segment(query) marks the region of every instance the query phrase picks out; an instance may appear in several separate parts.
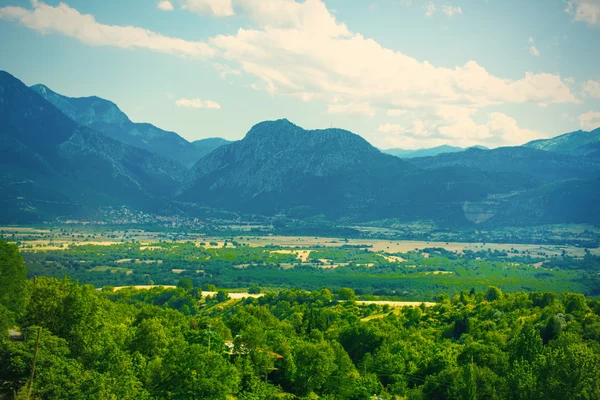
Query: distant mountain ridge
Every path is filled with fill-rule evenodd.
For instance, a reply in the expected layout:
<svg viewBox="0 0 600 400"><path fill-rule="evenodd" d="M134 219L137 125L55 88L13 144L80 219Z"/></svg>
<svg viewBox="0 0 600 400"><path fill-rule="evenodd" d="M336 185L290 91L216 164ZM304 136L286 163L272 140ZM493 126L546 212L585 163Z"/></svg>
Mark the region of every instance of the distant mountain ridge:
<svg viewBox="0 0 600 400"><path fill-rule="evenodd" d="M382 152L402 158L411 158L429 156L433 156L444 153L455 152L463 151L465 149L458 147L446 145L442 145L436 147L411 150L404 149L400 148L394 148L382 150Z"/></svg>
<svg viewBox="0 0 600 400"><path fill-rule="evenodd" d="M584 222L600 225L600 214L596 205L600 199L600 159L593 150L598 131L573 133L521 146L482 150L475 148L429 156L404 159L383 153L358 135L339 129L305 130L285 119L261 122L252 127L241 141L230 142L216 137L190 143L175 134L160 130L148 124L135 124L111 102L96 97L72 99L57 94L42 86L31 89L8 73L0 71L0 223L13 223L85 217L99 207L126 207L161 214L186 213L199 208L245 214L282 215L298 219L313 218L350 223L381 220L412 221L434 221L447 228L462 226L502 226ZM169 158L139 147L138 138L151 139L155 135L160 138L152 144L157 146L163 138L182 140L194 149L195 156L203 155L188 169L178 162L178 152L173 152ZM122 138L136 144L126 144Z"/></svg>
<svg viewBox="0 0 600 400"><path fill-rule="evenodd" d="M600 159L584 158L560 153L556 153L519 146L513 147L504 147L488 150L481 150L474 147L461 152L447 153L431 157L414 158L407 161L421 168L431 169L454 166L458 166L478 168L484 171L502 173L517 173L526 174L540 180L542 182L547 182L568 179L592 179L600 175Z"/></svg>
<svg viewBox="0 0 600 400"><path fill-rule="evenodd" d="M581 156L600 157L600 128L587 132L581 130L561 135L553 138L537 140L529 142L522 146L541 150L577 156Z"/></svg>
<svg viewBox="0 0 600 400"><path fill-rule="evenodd" d="M222 138L217 137L213 138L209 138L201 139L191 142L197 150L197 153L200 158L204 157L207 154L213 151L219 147L228 144L232 142Z"/></svg>
<svg viewBox="0 0 600 400"><path fill-rule="evenodd" d="M206 153L174 132L165 131L149 123L134 123L113 102L95 96L75 98L64 96L53 91L43 84L31 85L31 89L39 94L78 124L92 129L111 138L165 157L178 162L188 167L192 165Z"/></svg>
<svg viewBox="0 0 600 400"><path fill-rule="evenodd" d="M178 186L181 180L181 167L177 163L140 149L106 137L86 127L79 126L41 96L8 73L0 71L0 180L2 189L0 193L0 219L7 221L37 220L41 215L71 214L82 215L99 205L127 205L141 209L158 211L169 207L161 198Z"/></svg>
<svg viewBox="0 0 600 400"><path fill-rule="evenodd" d="M473 168L445 168L429 171L424 171L399 158L382 153L358 135L339 129L305 130L284 119L259 123L250 130L244 139L219 148L200 160L192 169L186 183L178 194L177 199L188 202L204 202L211 206L219 206L242 212L269 214L280 213L309 216L322 214L332 218L349 217L361 219L396 217L408 219L429 218L467 222L463 214L462 203L467 200L472 201L482 200L498 186L505 190L523 189L531 184L520 179L507 179L508 175L487 174Z"/></svg>

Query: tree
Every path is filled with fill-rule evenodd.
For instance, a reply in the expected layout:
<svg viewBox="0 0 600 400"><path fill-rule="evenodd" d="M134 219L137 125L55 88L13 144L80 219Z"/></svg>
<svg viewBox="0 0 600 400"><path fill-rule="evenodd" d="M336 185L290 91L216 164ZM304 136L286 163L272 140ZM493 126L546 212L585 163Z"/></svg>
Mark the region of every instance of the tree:
<svg viewBox="0 0 600 400"><path fill-rule="evenodd" d="M28 273L22 258L19 254L17 246L8 243L0 239L0 305L4 306L7 310L18 315L24 310L26 304L27 294L27 286L26 279Z"/></svg>
<svg viewBox="0 0 600 400"><path fill-rule="evenodd" d="M335 361L335 352L328 343L323 341L319 343L311 343L303 342L296 345L294 351L295 364L296 366L295 381L296 391L302 395L306 395L312 392L320 392L323 386L329 379L336 369Z"/></svg>
<svg viewBox="0 0 600 400"><path fill-rule="evenodd" d="M161 322L157 317L144 319L138 326L132 345L133 349L149 357L153 357L158 356L164 353L169 342L168 334Z"/></svg>
<svg viewBox="0 0 600 400"><path fill-rule="evenodd" d="M513 341L510 347L511 360L518 360L523 359L529 362L534 362L541 353L543 346L543 342L538 329L535 328L531 322L527 322Z"/></svg>
<svg viewBox="0 0 600 400"><path fill-rule="evenodd" d="M188 346L183 342L177 341L170 346L161 365L160 377L153 384L160 398L189 399L224 399L235 393L239 383L239 376L236 368L232 365L220 354L208 353L206 348L196 344Z"/></svg>
<svg viewBox="0 0 600 400"><path fill-rule="evenodd" d="M226 301L230 299L230 298L229 294L225 291L221 290L219 290L216 295L215 297L216 297L217 302L221 303Z"/></svg>
<svg viewBox="0 0 600 400"><path fill-rule="evenodd" d="M202 286L202 290L204 291L215 292L217 291L217 287L214 284L206 283Z"/></svg>
<svg viewBox="0 0 600 400"><path fill-rule="evenodd" d="M353 301L356 299L355 291L350 288L341 288L338 292L338 297L340 300Z"/></svg>
<svg viewBox="0 0 600 400"><path fill-rule="evenodd" d="M488 301L493 301L501 299L503 295L502 291L498 288L494 286L490 286L486 292L484 298Z"/></svg>
<svg viewBox="0 0 600 400"><path fill-rule="evenodd" d="M180 279L177 285L177 287L185 290L189 290L193 288L193 284L191 280L186 278L182 278L184 279Z"/></svg>
<svg viewBox="0 0 600 400"><path fill-rule="evenodd" d="M262 290L261 289L259 286L255 285L253 285L248 289L248 293L251 294L260 294Z"/></svg>
<svg viewBox="0 0 600 400"><path fill-rule="evenodd" d="M562 301L565 306L565 311L570 314L584 314L590 311L586 303L585 295L578 293L565 293L562 298Z"/></svg>

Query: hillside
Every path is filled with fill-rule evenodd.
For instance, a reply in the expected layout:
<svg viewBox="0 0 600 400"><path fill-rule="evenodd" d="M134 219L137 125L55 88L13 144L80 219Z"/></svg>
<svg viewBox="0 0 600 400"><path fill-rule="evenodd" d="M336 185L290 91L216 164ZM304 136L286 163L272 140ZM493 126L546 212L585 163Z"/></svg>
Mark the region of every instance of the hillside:
<svg viewBox="0 0 600 400"><path fill-rule="evenodd" d="M177 196L179 200L205 204L237 211L267 214L283 213L295 216L325 215L330 218L350 218L356 220L364 220L392 217L414 220L420 218L450 221L457 223L465 222L461 204L467 200L479 200L491 193L525 189L535 184L530 179L512 174L486 173L471 167L446 167L430 170L422 170L401 159L382 153L359 136L347 131L332 129L307 131L286 120L265 122L255 125L242 140L219 148L202 159L193 167L187 182Z"/></svg>
<svg viewBox="0 0 600 400"><path fill-rule="evenodd" d="M585 181L577 180L571 180L549 184L531 191L520 194L499 207L494 218L490 221L490 225L511 226L532 226L545 224L578 223L585 223L600 225L600 178Z"/></svg>
<svg viewBox="0 0 600 400"><path fill-rule="evenodd" d="M181 168L177 163L101 135L88 128L79 126L43 98L8 73L0 72L0 114L1 146L0 171L2 178L1 202L6 205L0 214L0 220L7 222L29 221L60 215L83 215L100 205L128 205L143 209L155 209L166 206L160 198L179 185Z"/></svg>
<svg viewBox="0 0 600 400"><path fill-rule="evenodd" d="M575 132L565 134L552 138L532 141L523 145L524 147L577 156L583 156L600 157L600 128L588 132L579 130Z"/></svg>
<svg viewBox="0 0 600 400"><path fill-rule="evenodd" d="M487 150L471 148L463 152L442 154L432 157L415 158L408 161L421 168L432 169L451 166L458 166L478 168L484 171L502 173L512 173L528 175L543 182L549 182L567 179L592 179L600 176L600 160L591 158L582 158L577 156L562 154L522 147L502 147L497 149Z"/></svg>
<svg viewBox="0 0 600 400"><path fill-rule="evenodd" d="M8 73L0 73L0 82L0 151L1 203L3 207L0 219L5 222L30 222L64 217L73 218L89 215L98 207L127 207L165 214L216 211L238 214L269 216L281 215L292 219L364 222L388 219L403 221L433 221L449 228L482 223L494 226L529 223L600 223L594 213L581 211L586 207L593 207L600 170L600 158L584 157L526 147L507 147L490 150L475 148L433 156L404 159L383 153L358 135L340 129L306 130L284 119L257 123L241 141L229 142L220 138L209 138L189 143L175 134L162 131L148 124L135 124L112 103L95 97L74 99L59 95L40 85L30 89ZM184 155L191 146L198 161L188 170L176 161L180 149ZM158 152L169 153L169 159L138 147L140 140ZM123 137L134 145L123 143Z"/></svg>
<svg viewBox="0 0 600 400"><path fill-rule="evenodd" d="M39 94L78 124L92 129L108 137L176 161L189 167L205 154L203 152L199 152L195 146L174 132L165 131L151 124L145 123L134 123L112 102L95 96L89 97L73 98L61 95L51 90L47 86L39 84L31 87L32 90Z"/></svg>
<svg viewBox="0 0 600 400"><path fill-rule="evenodd" d="M461 276L452 287L454 296L440 291L426 301L407 302L398 297L396 281L413 283L414 278L392 279L389 271L408 270L394 262L383 268L344 268L366 274L380 273L379 284L390 287L379 290L397 301L385 301L371 295L366 303L351 287L329 288L322 268L288 268L287 273L313 273L312 280L320 288L313 291L252 286L253 291L267 291L254 297L214 287L218 274L197 283L186 277L178 277L177 286L112 289L106 286L101 290L69 279L40 276L32 280L16 246L0 240L0 352L0 397L29 398L26 387L31 387L31 399L337 399L356 400L383 398L423 400L436 399L550 400L595 399L600 391L600 346L600 300L571 292L567 276L581 276L597 282L597 256L586 255L583 260L550 260L547 265L556 271L534 268L532 258L523 256L506 268L506 263L484 259L492 253L460 254L432 248L427 259L419 251L401 255L422 260L429 270L455 264ZM542 286L548 275L560 275L564 280L561 292L524 290L513 292L488 284L503 283L506 269L533 276L528 279ZM257 265L237 272L249 272L248 280L285 270ZM104 256L104 250L84 252L81 248L78 260ZM189 248L181 261L204 250L192 244L180 244ZM429 277L432 286L447 289L439 283L443 276ZM568 271L571 264L583 270ZM130 242L119 246L139 246ZM500 270L488 275L494 266ZM77 261L78 270L86 267Z"/></svg>

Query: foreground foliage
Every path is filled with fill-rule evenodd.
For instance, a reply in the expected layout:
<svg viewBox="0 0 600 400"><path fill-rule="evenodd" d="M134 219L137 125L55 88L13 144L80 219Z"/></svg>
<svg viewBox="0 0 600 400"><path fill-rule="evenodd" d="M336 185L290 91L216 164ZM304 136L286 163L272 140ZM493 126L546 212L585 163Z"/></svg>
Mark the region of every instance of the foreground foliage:
<svg viewBox="0 0 600 400"><path fill-rule="evenodd" d="M200 298L200 291L185 280L175 289L97 291L91 286L74 283L67 279L43 278L26 282L24 274L9 271L25 269L13 246L1 243L0 276L6 288L26 286L21 298L0 296L1 337L0 346L0 390L11 395L27 385L34 353L37 327L42 327L32 397L42 399L190 399L195 398L218 399L324 398L347 399L367 399L374 395L386 398L435 399L600 399L600 302L579 294L529 293L508 294L493 286L484 291L464 291L451 298L439 294L436 306L394 309L374 305L358 306L350 289L334 294L325 288L317 291L285 290L256 299ZM22 338L8 337L8 327L20 330Z"/></svg>

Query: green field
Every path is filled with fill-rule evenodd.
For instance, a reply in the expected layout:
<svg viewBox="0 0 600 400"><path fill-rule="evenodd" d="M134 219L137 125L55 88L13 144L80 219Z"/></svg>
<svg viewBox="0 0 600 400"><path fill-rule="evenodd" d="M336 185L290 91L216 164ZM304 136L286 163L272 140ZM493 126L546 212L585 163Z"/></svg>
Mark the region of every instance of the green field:
<svg viewBox="0 0 600 400"><path fill-rule="evenodd" d="M394 299L415 301L430 300L441 292L452 294L471 289L482 290L493 284L508 292L527 291L580 292L592 297L600 295L599 248L586 249L573 245L552 245L409 241L372 239L355 239L297 236L255 235L228 237L189 235L186 240L167 233L148 232L139 229L124 231L107 231L102 233L18 228L12 231L3 227L5 237L17 243L25 259L30 275L62 277L66 276L95 286L174 285L182 278L190 279L197 287L206 284L242 290L254 285L275 289L300 287L311 291L326 287L336 290L342 287L351 287L363 296L385 296Z"/></svg>

